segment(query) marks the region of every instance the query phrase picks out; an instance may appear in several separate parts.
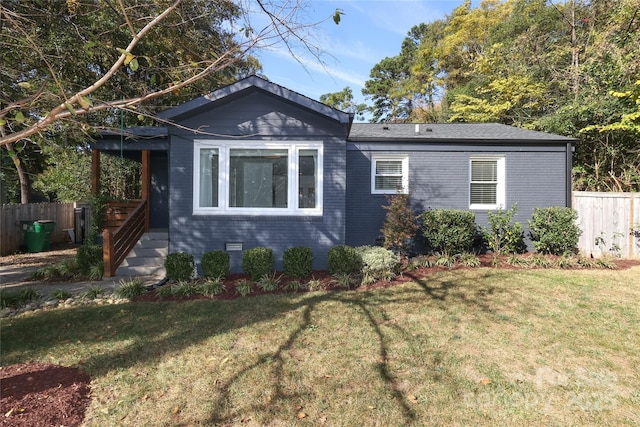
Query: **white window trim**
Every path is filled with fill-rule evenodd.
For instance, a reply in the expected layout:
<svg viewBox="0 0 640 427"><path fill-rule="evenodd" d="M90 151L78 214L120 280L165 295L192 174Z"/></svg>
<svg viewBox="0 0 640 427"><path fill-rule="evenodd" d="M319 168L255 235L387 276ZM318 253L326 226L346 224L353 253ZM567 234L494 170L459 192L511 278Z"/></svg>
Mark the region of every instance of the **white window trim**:
<svg viewBox="0 0 640 427"><path fill-rule="evenodd" d="M373 155L371 161L371 194L408 194L409 190L409 169L408 164L409 160L408 155L403 155L381 154L379 155ZM376 177L376 163L379 161L400 161L402 162L402 188L399 190L384 190L376 189L375 179Z"/></svg>
<svg viewBox="0 0 640 427"><path fill-rule="evenodd" d="M323 212L323 142L294 141L280 142L248 141L220 140L194 140L193 165L193 215L237 215L260 216L321 216ZM231 149L286 149L288 153L288 183L287 208L255 208L229 207L229 186L228 182L229 170L229 157ZM218 207L200 207L200 149L218 148L219 162L218 197ZM317 150L318 156L316 202L316 208L298 208L299 196L299 164L298 159L301 150Z"/></svg>
<svg viewBox="0 0 640 427"><path fill-rule="evenodd" d="M506 181L505 160L505 156L472 156L469 160L468 191L469 209L474 210L500 210L504 208L506 199ZM496 204L471 204L471 188L472 166L472 161L497 161L497 176L496 199Z"/></svg>

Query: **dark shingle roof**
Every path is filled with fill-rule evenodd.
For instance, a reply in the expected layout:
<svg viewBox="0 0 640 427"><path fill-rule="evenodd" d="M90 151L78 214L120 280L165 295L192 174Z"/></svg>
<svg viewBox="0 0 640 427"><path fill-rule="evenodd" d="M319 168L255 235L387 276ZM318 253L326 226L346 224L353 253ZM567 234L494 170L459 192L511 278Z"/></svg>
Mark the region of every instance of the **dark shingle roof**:
<svg viewBox="0 0 640 427"><path fill-rule="evenodd" d="M253 75L218 89L206 95L196 98L178 106L166 110L159 113L158 117L169 120L178 120L182 117L197 113L218 103L223 103L244 95L252 91L258 90L269 93L282 99L300 106L314 112L343 123L349 123L353 117L349 114L328 106L289 89L254 75Z"/></svg>
<svg viewBox="0 0 640 427"><path fill-rule="evenodd" d="M349 141L402 141L406 142L415 141L506 141L572 142L576 139L558 135L519 128L496 123L457 123L435 124L388 124L354 123L351 128Z"/></svg>

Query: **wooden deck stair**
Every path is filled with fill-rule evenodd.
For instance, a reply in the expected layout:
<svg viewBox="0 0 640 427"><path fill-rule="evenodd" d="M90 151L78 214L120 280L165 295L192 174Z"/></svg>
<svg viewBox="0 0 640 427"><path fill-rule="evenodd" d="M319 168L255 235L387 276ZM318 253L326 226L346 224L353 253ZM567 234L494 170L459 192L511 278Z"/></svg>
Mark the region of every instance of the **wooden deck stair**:
<svg viewBox="0 0 640 427"><path fill-rule="evenodd" d="M164 278L166 273L164 266L165 259L168 254L168 230L152 230L143 234L141 238L131 250L116 271L116 276L121 277L148 276L155 276L159 278Z"/></svg>

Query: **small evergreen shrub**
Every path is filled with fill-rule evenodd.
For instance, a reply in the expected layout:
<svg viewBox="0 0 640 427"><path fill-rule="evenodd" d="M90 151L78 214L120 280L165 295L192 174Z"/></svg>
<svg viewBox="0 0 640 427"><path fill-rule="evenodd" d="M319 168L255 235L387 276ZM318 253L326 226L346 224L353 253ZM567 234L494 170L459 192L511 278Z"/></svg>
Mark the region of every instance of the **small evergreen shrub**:
<svg viewBox="0 0 640 427"><path fill-rule="evenodd" d="M253 291L253 284L251 281L247 280L241 280L235 284L236 292L243 297L248 295L252 293Z"/></svg>
<svg viewBox="0 0 640 427"><path fill-rule="evenodd" d="M578 214L574 209L565 207L547 207L545 208L535 208L531 219L529 222L530 232L530 236L536 251L546 254L561 255L569 253L575 254L577 245L581 232L576 223Z"/></svg>
<svg viewBox="0 0 640 427"><path fill-rule="evenodd" d="M114 295L116 298L127 299L132 299L145 293L145 289L144 284L140 279L135 279L127 281L121 280L118 287L114 291Z"/></svg>
<svg viewBox="0 0 640 427"><path fill-rule="evenodd" d="M164 266L166 270L167 279L181 281L179 280L187 280L192 278L195 267L194 257L192 255L185 252L177 252L168 254L165 260Z"/></svg>
<svg viewBox="0 0 640 427"><path fill-rule="evenodd" d="M78 248L76 255L76 261L80 274L87 276L89 275L93 266L103 264L103 249L101 245L86 243Z"/></svg>
<svg viewBox="0 0 640 427"><path fill-rule="evenodd" d="M334 275L341 274L350 274L354 272L359 272L362 266L362 260L354 248L347 245L339 245L331 248L328 253L328 268L330 273Z"/></svg>
<svg viewBox="0 0 640 427"><path fill-rule="evenodd" d="M263 247L256 247L244 251L242 261L242 270L249 275L254 282L257 282L260 278L273 272L274 266L274 258L272 249Z"/></svg>
<svg viewBox="0 0 640 427"><path fill-rule="evenodd" d="M471 251L477 231L477 227L475 223L475 214L469 211L452 209L434 209L423 212L420 217L422 232L428 246L433 251L448 255L453 255Z"/></svg>
<svg viewBox="0 0 640 427"><path fill-rule="evenodd" d="M230 257L228 252L221 250L210 251L203 254L201 261L203 276L206 278L224 278L229 274L230 268Z"/></svg>
<svg viewBox="0 0 640 427"><path fill-rule="evenodd" d="M61 300L65 300L72 297L73 295L68 291L61 289L57 289L51 293L51 297L54 299Z"/></svg>
<svg viewBox="0 0 640 427"><path fill-rule="evenodd" d="M28 288L20 290L12 290L0 289L0 308L4 309L8 307L14 308L18 308L25 305L30 302L41 298L42 296L38 291L32 288Z"/></svg>
<svg viewBox="0 0 640 427"><path fill-rule="evenodd" d="M91 286L88 290L84 292L81 296L83 299L92 300L97 298L97 296L104 293L104 289L98 286Z"/></svg>
<svg viewBox="0 0 640 427"><path fill-rule="evenodd" d="M393 251L401 255L406 255L410 249L411 243L416 234L418 227L415 214L410 207L408 194L395 194L391 196L387 196L388 205L383 207L387 212L382 230L384 238L384 247Z"/></svg>
<svg viewBox="0 0 640 427"><path fill-rule="evenodd" d="M392 280L399 272L401 264L399 256L393 253L391 250L375 246L360 246L355 249L362 262L362 280L364 284L372 283L380 279L385 280Z"/></svg>
<svg viewBox="0 0 640 427"><path fill-rule="evenodd" d="M304 284L297 280L293 280L288 282L285 286L285 290L289 291L296 292L305 288Z"/></svg>
<svg viewBox="0 0 640 427"><path fill-rule="evenodd" d="M171 289L173 296L184 298L188 298L199 293L199 288L197 284L191 281L187 280L181 280L176 284L172 286L171 285Z"/></svg>
<svg viewBox="0 0 640 427"><path fill-rule="evenodd" d="M512 254L525 252L526 248L524 241L524 234L522 225L518 222L512 223L513 218L517 211L517 204L514 204L510 209L493 212L488 212L489 228L485 228L483 233L489 247L497 256L506 253Z"/></svg>
<svg viewBox="0 0 640 427"><path fill-rule="evenodd" d="M288 248L284 251L283 258L283 270L285 275L291 277L298 277L300 278L308 276L312 271L312 267L313 255L311 247L301 246Z"/></svg>
<svg viewBox="0 0 640 427"><path fill-rule="evenodd" d="M199 286L199 292L204 295L210 297L218 295L225 292L226 288L224 284L220 278L214 278L206 281Z"/></svg>
<svg viewBox="0 0 640 427"><path fill-rule="evenodd" d="M280 277L273 273L271 275L267 274L263 275L257 282L257 286L264 292L272 292L277 290L279 286L280 282Z"/></svg>

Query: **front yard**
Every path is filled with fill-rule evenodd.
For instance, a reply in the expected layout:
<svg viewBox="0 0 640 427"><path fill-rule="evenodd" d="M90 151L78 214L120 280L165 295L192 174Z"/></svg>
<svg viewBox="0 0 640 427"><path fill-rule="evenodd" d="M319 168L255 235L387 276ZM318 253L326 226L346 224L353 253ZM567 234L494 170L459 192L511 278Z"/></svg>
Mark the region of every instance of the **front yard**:
<svg viewBox="0 0 640 427"><path fill-rule="evenodd" d="M162 301L56 309L1 320L2 366L33 361L81 367L91 376L92 400L85 419L85 425L409 425L636 425L640 423L640 266L618 270L529 270L482 268L436 272L390 288L361 291L291 293L224 300Z"/></svg>

